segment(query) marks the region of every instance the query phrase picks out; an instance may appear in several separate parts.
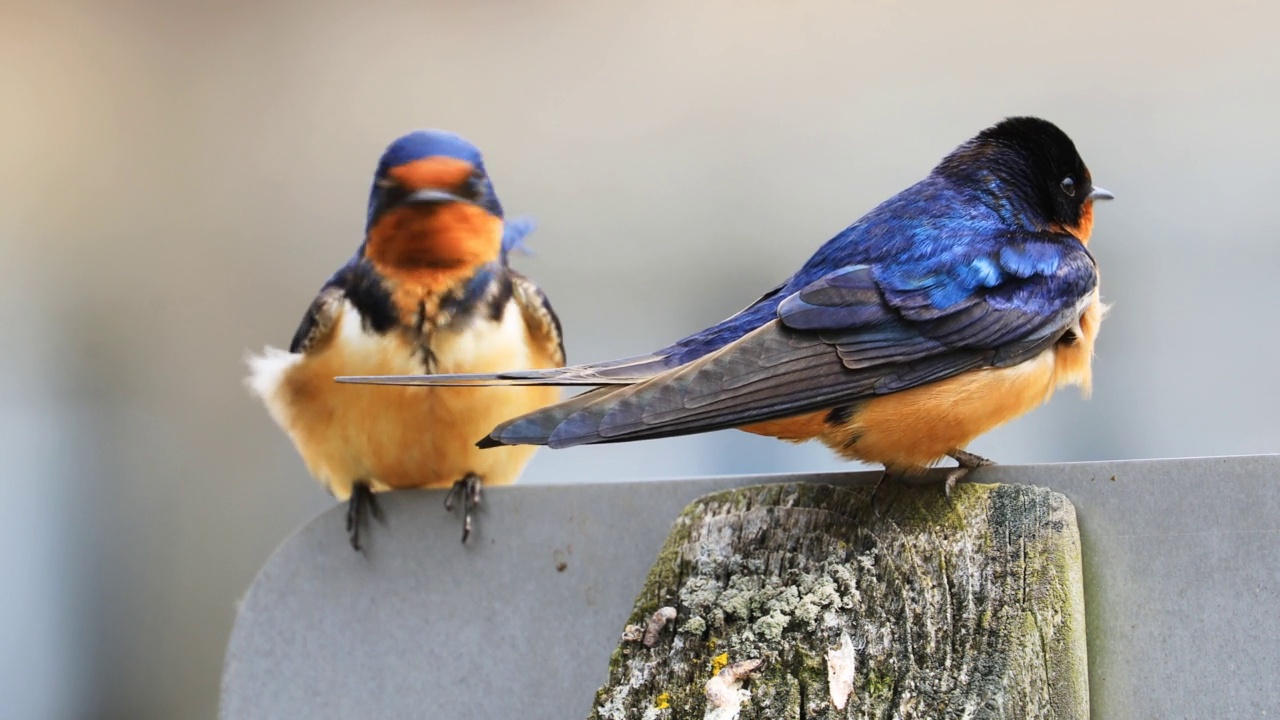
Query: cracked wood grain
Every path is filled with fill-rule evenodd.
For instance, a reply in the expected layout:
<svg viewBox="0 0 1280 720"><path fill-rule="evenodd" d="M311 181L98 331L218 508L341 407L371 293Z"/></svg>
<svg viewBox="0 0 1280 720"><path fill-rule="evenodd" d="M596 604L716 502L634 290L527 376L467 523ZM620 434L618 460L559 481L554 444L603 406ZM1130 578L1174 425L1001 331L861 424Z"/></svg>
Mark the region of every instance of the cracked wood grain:
<svg viewBox="0 0 1280 720"><path fill-rule="evenodd" d="M949 501L935 485L882 489L873 511L868 487L788 484L749 487L712 494L690 504L677 520L635 606L630 623L643 626L660 609L675 608L675 618L652 646L624 640L612 656L608 683L599 691L592 720L651 720L789 718L1088 718L1088 698L1079 538L1073 505L1061 494L1027 485L959 485ZM726 680L724 673L749 661L752 672Z"/></svg>

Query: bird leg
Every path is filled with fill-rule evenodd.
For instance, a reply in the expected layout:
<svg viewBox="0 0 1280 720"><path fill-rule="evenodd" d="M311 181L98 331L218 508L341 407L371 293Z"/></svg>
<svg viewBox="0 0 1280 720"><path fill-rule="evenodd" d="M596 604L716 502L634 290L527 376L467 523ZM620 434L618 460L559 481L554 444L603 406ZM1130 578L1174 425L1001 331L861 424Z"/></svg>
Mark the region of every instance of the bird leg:
<svg viewBox="0 0 1280 720"><path fill-rule="evenodd" d="M455 502L460 498L463 511L463 527L462 542L466 543L473 529L472 511L478 507L481 501L482 483L481 477L474 473L468 473L461 479L456 481L445 497L444 504L446 510L452 512Z"/></svg>
<svg viewBox="0 0 1280 720"><path fill-rule="evenodd" d="M879 492L886 481L897 484L902 480L900 476L892 472L886 467L873 489L869 502L871 508L877 518L881 518L882 514L876 502Z"/></svg>
<svg viewBox="0 0 1280 720"><path fill-rule="evenodd" d="M362 524L367 526L367 517L371 515L380 522L383 520L383 514L369 483L362 481L355 481L348 502L346 518L346 528L352 548L358 552L362 550L360 538Z"/></svg>
<svg viewBox="0 0 1280 720"><path fill-rule="evenodd" d="M956 482L965 477L970 471L979 467L994 465L995 462L981 456L959 449L954 449L946 454L956 461L959 466L949 471L945 478L945 494L950 499L951 492Z"/></svg>

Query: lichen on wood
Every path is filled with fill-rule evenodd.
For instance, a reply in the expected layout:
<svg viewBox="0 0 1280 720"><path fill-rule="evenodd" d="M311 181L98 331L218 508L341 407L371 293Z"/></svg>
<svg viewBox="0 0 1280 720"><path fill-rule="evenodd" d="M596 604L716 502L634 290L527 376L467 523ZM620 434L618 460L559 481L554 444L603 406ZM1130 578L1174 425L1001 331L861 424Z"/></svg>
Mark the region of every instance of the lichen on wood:
<svg viewBox="0 0 1280 720"><path fill-rule="evenodd" d="M804 484L754 486L717 493L695 501L679 516L636 603L630 623L645 628L658 611L676 615L651 645L627 639L612 656L608 683L599 691L592 720L715 720L863 718L1086 718L1088 707L1079 540L1074 511L1066 497L1045 489L1019 485L958 485L948 499L937 486L882 487L872 507L870 488Z"/></svg>

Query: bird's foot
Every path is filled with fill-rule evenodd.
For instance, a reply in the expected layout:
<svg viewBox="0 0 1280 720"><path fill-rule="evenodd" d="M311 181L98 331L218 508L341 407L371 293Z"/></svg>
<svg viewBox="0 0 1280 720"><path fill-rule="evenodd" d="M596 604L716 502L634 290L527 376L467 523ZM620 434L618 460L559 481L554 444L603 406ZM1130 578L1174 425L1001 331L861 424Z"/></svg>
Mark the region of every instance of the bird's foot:
<svg viewBox="0 0 1280 720"><path fill-rule="evenodd" d="M463 525L462 542L466 543L473 529L472 512L480 505L482 489L482 478L474 473L469 473L455 483L445 497L444 504L446 510L452 512L456 502L460 499L463 511Z"/></svg>
<svg viewBox="0 0 1280 720"><path fill-rule="evenodd" d="M951 493L956 483L967 475L971 470L981 467L995 465L994 461L960 449L955 449L946 454L957 462L958 466L947 473L944 482L945 495L950 499Z"/></svg>
<svg viewBox="0 0 1280 720"><path fill-rule="evenodd" d="M873 489L869 502L871 508L877 518L883 518L880 508L877 504L877 499L881 489L887 481L896 485L901 482L901 476L894 473L886 467Z"/></svg>
<svg viewBox="0 0 1280 720"><path fill-rule="evenodd" d="M367 518L371 516L382 523L383 514L369 483L362 481L358 481L353 484L352 489L348 502L346 518L346 528L352 548L358 552L362 550L361 539L361 532L362 526L367 526Z"/></svg>
<svg viewBox="0 0 1280 720"><path fill-rule="evenodd" d="M958 463L960 467L970 469L986 466L995 465L994 461L972 453L959 449L955 449L946 454Z"/></svg>

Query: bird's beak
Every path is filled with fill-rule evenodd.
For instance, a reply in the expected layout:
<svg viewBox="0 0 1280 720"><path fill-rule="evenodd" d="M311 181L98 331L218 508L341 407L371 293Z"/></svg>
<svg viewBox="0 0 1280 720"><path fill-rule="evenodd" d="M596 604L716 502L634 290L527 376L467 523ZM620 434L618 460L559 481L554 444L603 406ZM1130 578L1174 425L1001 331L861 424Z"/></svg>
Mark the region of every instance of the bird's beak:
<svg viewBox="0 0 1280 720"><path fill-rule="evenodd" d="M1097 201L1102 200L1112 200L1115 198L1114 194L1100 187L1094 186L1091 192L1088 196L1089 200Z"/></svg>
<svg viewBox="0 0 1280 720"><path fill-rule="evenodd" d="M430 204L457 203L465 203L472 204L471 201L457 195L435 189L421 189L410 194L400 201L397 205L412 204Z"/></svg>

